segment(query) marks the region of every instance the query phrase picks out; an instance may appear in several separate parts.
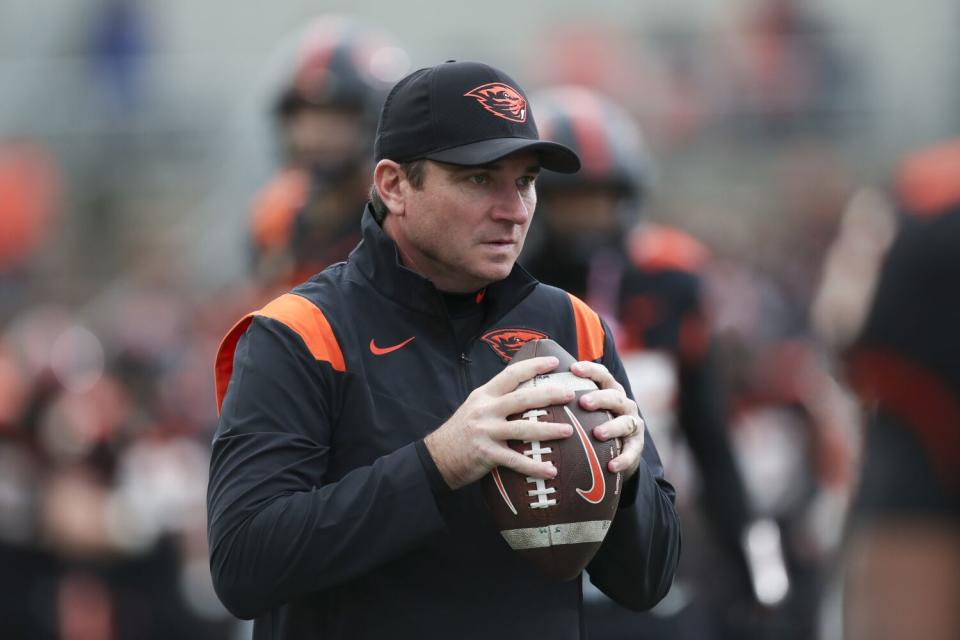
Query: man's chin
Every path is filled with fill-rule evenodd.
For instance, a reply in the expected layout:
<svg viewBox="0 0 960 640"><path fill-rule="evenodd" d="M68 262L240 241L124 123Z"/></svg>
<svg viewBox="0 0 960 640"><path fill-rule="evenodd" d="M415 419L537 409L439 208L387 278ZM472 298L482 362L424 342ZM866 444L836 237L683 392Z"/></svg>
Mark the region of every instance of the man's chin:
<svg viewBox="0 0 960 640"><path fill-rule="evenodd" d="M512 271L515 261L511 261L507 263L495 265L473 274L479 284L476 288L478 289L507 278Z"/></svg>

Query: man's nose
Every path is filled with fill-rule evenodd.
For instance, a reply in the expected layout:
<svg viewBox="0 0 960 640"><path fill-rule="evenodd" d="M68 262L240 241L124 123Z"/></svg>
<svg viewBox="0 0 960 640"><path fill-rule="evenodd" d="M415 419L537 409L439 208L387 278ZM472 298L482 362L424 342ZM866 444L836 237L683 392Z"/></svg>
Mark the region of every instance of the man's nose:
<svg viewBox="0 0 960 640"><path fill-rule="evenodd" d="M497 201L493 208L494 218L507 221L517 224L525 224L533 212L533 204L529 199L525 199L519 189L512 185L509 187L498 191L497 197Z"/></svg>

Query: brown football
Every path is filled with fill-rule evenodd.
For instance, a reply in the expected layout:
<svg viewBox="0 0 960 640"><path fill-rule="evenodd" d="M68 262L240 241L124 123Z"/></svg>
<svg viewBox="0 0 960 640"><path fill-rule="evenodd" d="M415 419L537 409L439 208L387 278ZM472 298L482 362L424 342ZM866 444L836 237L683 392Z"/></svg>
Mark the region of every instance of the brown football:
<svg viewBox="0 0 960 640"><path fill-rule="evenodd" d="M620 453L620 439L602 442L593 437L593 428L611 419L607 411L586 411L579 406L579 397L598 388L593 381L573 375L569 368L576 360L552 339L528 341L512 358L517 361L539 356L556 356L561 363L553 372L538 376L524 385L560 384L574 389L577 397L568 404L551 406L509 417L567 423L574 427L573 435L564 439L532 442L508 441L508 445L517 451L536 460L551 461L559 472L553 480L531 479L505 467L494 468L482 481L484 497L506 542L548 576L561 580L575 579L591 560L601 544L616 512L621 490L621 475L608 471L608 463Z"/></svg>

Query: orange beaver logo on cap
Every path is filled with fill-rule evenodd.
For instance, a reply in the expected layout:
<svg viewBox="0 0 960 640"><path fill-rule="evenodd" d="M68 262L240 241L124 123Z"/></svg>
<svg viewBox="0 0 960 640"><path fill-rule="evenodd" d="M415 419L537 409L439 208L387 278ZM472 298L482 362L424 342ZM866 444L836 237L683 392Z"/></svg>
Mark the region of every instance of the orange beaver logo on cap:
<svg viewBox="0 0 960 640"><path fill-rule="evenodd" d="M527 117L527 103L525 98L514 88L499 82L492 82L477 87L464 94L465 97L473 97L488 111L497 116L513 122L524 123Z"/></svg>
<svg viewBox="0 0 960 640"><path fill-rule="evenodd" d="M545 339L550 337L543 333L535 330L517 328L492 330L481 336L481 340L488 344L501 358L505 363L509 363L514 355L523 345L532 340Z"/></svg>

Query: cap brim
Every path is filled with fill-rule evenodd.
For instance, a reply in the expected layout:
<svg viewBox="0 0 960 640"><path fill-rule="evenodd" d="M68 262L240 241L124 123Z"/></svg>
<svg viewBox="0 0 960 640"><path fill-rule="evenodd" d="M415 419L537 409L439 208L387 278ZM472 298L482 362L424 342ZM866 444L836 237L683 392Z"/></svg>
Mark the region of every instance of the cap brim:
<svg viewBox="0 0 960 640"><path fill-rule="evenodd" d="M427 154L426 158L440 162L458 165L473 166L488 164L519 151L531 151L537 153L542 168L561 173L575 173L580 169L581 163L576 153L567 147L558 143L522 138L499 138L484 140Z"/></svg>

